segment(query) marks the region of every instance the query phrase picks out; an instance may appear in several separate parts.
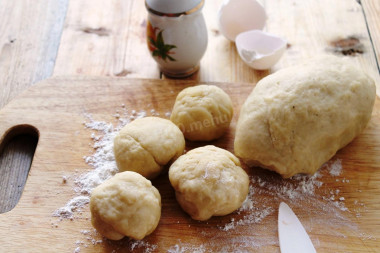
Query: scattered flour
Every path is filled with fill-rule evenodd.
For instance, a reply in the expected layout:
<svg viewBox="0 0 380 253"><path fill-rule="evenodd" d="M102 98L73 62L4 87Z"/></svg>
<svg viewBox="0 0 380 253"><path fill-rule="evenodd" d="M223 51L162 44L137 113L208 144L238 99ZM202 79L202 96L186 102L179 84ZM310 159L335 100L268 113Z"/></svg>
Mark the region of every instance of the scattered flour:
<svg viewBox="0 0 380 253"><path fill-rule="evenodd" d="M226 233L239 233L241 227L249 228L249 225L261 223L267 217L275 213L277 209L274 203L282 201L290 203L294 206L302 207L305 203L314 208L316 213L322 212L327 213L338 219L344 219L340 212L348 211L344 204L345 200L339 189L326 189L321 179L324 175L335 177L342 175L342 162L339 158L326 163L314 176L297 175L289 179L283 179L279 176L272 173L264 176L251 175L249 193L241 208L237 210L225 224L216 225L217 234L213 239L225 238ZM128 110L122 105L122 110L118 110L113 116L117 121L116 127L111 123L94 120L91 115L85 115L87 120L83 125L88 129L93 130L91 137L95 151L92 155L83 157L84 161L93 168L85 174L76 175L74 180L76 187L74 188L75 196L67 202L65 206L58 209L52 215L57 217L73 219L76 212L80 212L83 207L88 204L91 191L97 186L118 172L113 152L113 139L119 130L132 120L147 116L145 111ZM224 247L221 252L235 251L246 248L257 248L270 245L278 245L277 238L259 238L253 235L240 234L239 236L231 239L231 244ZM216 245L212 240L202 245L194 245L179 241L168 249L167 252L174 253L195 252L200 253L207 252ZM148 253L157 251L159 247L146 241L124 240L115 246L120 245L116 252L127 249L131 251L137 250ZM96 230L83 230L79 232L85 237L87 241L77 241L74 252L80 252L82 247L103 243L103 240L95 240L100 237ZM149 113L156 116L160 115L152 108ZM66 184L70 177L63 176L62 182ZM337 179L336 180L346 183L350 183L348 179ZM362 209L364 205L356 201L355 205ZM204 236L209 236L208 231L199 231ZM170 118L170 111L164 114ZM360 216L360 209L355 216Z"/></svg>
<svg viewBox="0 0 380 253"><path fill-rule="evenodd" d="M144 249L144 253L148 253L153 252L157 249L158 246L157 245L153 245L149 243L142 240L138 241L133 241L130 245L129 249L132 251L135 249L143 248Z"/></svg>
<svg viewBox="0 0 380 253"><path fill-rule="evenodd" d="M85 196L79 195L81 196L77 196L68 201L66 205L56 210L53 214L54 217L66 218L73 219L73 213L77 211L80 211L83 206L89 203L90 199L89 200L89 196Z"/></svg>
<svg viewBox="0 0 380 253"><path fill-rule="evenodd" d="M256 190L254 186L250 184L249 188L249 192L246 199L236 213L240 214L243 213L248 213L241 219L235 220L235 218L232 218L231 221L223 226L218 227L224 231L228 231L242 225L247 225L261 222L264 218L274 212L274 208L263 205L256 200L254 195Z"/></svg>
<svg viewBox="0 0 380 253"><path fill-rule="evenodd" d="M94 120L88 115L89 123L85 123L85 127L100 132L103 136L98 136L94 133L92 133L91 137L94 141L94 146L95 151L94 155L82 157L85 159L86 163L90 165L93 169L87 173L79 177L75 182L78 187L74 190L82 194L90 194L93 189L106 180L110 178L118 172L113 152L113 140L117 133L121 128L124 124L120 124L115 129L112 124Z"/></svg>
<svg viewBox="0 0 380 253"><path fill-rule="evenodd" d="M277 174L268 178L260 176L250 176L251 183L249 189L249 193L241 208L235 213L239 214L244 213L243 218L239 219L231 218L230 222L218 227L223 231L229 231L237 228L237 227L261 222L265 218L269 215L273 214L277 209L273 207L273 200L283 201L300 206L307 204L311 205L317 209L322 209L334 213L336 216L341 217L339 212L348 210L344 204L345 197L340 197L336 198L340 192L339 190L326 192L323 196L319 196L315 190L322 188L323 184L321 180L323 172L327 171L331 176L337 176L341 174L342 170L342 166L340 158L327 163L318 171L313 176L303 175L296 175L289 179L282 179ZM274 199L269 199L257 198L262 195L270 196ZM321 205L321 202L316 200L318 196L327 202Z"/></svg>
<svg viewBox="0 0 380 253"><path fill-rule="evenodd" d="M203 253L207 252L207 251L204 246L205 245L197 245L183 244L179 242L179 243L171 247L166 251L169 253L184 253L188 252L197 253Z"/></svg>
<svg viewBox="0 0 380 253"><path fill-rule="evenodd" d="M336 159L335 161L331 162L332 163L328 165L330 175L335 176L339 176L342 172L342 164L340 159Z"/></svg>
<svg viewBox="0 0 380 253"><path fill-rule="evenodd" d="M113 139L121 128L131 121L130 116L124 105L121 112L119 110L114 116L118 122L115 128L112 123L108 123L103 121L97 121L93 119L91 115L87 114L85 116L87 120L84 124L85 128L93 130L91 137L95 151L92 155L83 157L86 163L92 167L92 169L86 173L79 176L75 179L76 186L74 190L77 196L68 201L65 206L54 211L53 216L63 218L68 218L73 219L75 211L80 211L83 206L89 203L90 194L92 190L106 180L110 178L118 172L118 171L113 152ZM141 118L146 116L145 110L137 112L133 109L132 113L133 119ZM67 183L67 176L63 176L63 182Z"/></svg>
<svg viewBox="0 0 380 253"><path fill-rule="evenodd" d="M81 175L77 176L74 181L76 186L74 190L76 196L71 199L62 207L53 212L53 216L61 219L69 219L73 220L76 212L80 212L84 206L89 203L92 190L106 180L110 178L118 172L113 152L113 139L121 128L131 121L146 116L146 112L142 110L138 112L134 110L129 114L125 106L122 106L122 111L118 111L113 115L117 120L116 128L112 123L108 123L103 121L97 121L93 119L91 115L87 114L85 116L87 120L84 124L85 128L93 130L91 137L95 151L92 155L83 157L86 163L91 166L91 170ZM95 240L96 233L93 233L81 231L83 235L88 235L87 240L94 245L102 242L102 240ZM155 246L150 246L144 242L139 243L134 243L132 248L139 248L144 247L148 250L144 252L150 252L154 250ZM88 245L77 240L74 252L78 253L81 249L81 246L87 247ZM67 184L68 176L62 176L62 183ZM53 224L55 227L59 227L57 225Z"/></svg>

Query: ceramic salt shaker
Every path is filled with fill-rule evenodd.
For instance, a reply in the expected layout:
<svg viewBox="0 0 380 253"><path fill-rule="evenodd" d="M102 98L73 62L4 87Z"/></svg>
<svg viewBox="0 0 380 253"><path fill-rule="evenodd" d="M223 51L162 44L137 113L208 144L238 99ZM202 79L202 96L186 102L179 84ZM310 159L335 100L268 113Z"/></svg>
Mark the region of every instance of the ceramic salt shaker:
<svg viewBox="0 0 380 253"><path fill-rule="evenodd" d="M159 66L161 71L166 75L172 77L185 77L191 75L199 69L199 63L207 48L207 31L205 21L202 13L202 9L204 4L204 0L146 0L145 4L148 11L147 32L147 42L150 53Z"/></svg>

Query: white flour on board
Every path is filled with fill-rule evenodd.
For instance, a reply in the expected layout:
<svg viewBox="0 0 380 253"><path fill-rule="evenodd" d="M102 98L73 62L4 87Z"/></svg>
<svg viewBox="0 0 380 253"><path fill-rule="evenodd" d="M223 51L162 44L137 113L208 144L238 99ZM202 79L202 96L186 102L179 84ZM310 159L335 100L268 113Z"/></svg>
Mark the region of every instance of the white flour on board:
<svg viewBox="0 0 380 253"><path fill-rule="evenodd" d="M336 220L341 221L346 219L342 213L348 211L345 205L345 200L339 189L325 189L321 191L323 184L321 177L338 177L343 173L342 162L339 158L327 163L316 173L312 176L297 175L285 180L277 175L272 175L268 177L250 176L249 194L240 209L235 212L240 218L231 213L229 221L217 226L221 238L225 237L230 231L237 231L242 227L247 227L251 224L259 224L267 217L274 214L277 210L273 205L273 201L284 201L296 207L301 207L306 204L313 207L316 213L323 213L332 217L332 224ZM85 161L92 169L81 175L65 175L62 179L64 184L74 176L75 188L73 189L76 195L64 206L56 210L52 215L64 219L74 219L77 212L81 212L82 208L89 203L89 198L92 190L97 186L118 172L113 152L113 139L120 129L133 120L147 116L146 111L127 110L124 106L113 115L117 121L116 126L110 123L93 119L91 115L85 115L87 120L84 124L85 128L92 130L91 137L94 154L83 157ZM228 252L240 248L257 248L270 245L278 245L278 238L260 238L256 236L248 236L242 235L237 238L231 239L230 244L221 250ZM176 241L166 252L208 252L210 248L214 248L213 239L203 245L192 245L186 242ZM139 250L147 253L156 251L158 246L145 241L125 240L120 243L120 249ZM75 252L80 252L81 248L102 243L96 231L82 230L81 233L85 240L78 240L75 245ZM159 113L151 108L149 116L159 116ZM366 209L362 203L355 202L361 211ZM349 183L349 179L335 179L344 183ZM208 231L201 231L202 236L209 236ZM170 117L170 113L166 112L164 117ZM360 210L355 215L360 217Z"/></svg>
<svg viewBox="0 0 380 253"><path fill-rule="evenodd" d="M67 202L65 206L58 209L53 213L53 216L72 219L75 212L80 211L83 206L89 203L91 191L96 187L106 180L110 178L118 172L113 152L113 139L121 128L134 119L145 117L146 115L145 111L136 112L134 109L129 115L125 107L122 107L122 112L118 112L113 116L118 119L118 123L115 128L112 123L108 123L103 121L95 121L90 114L86 114L87 121L83 123L86 128L96 131L91 133L91 138L93 141L93 148L95 149L95 153L89 156L83 157L86 163L91 166L92 170L77 177L75 181L76 186L74 190L77 194L77 196ZM63 182L67 182L67 176L63 176Z"/></svg>

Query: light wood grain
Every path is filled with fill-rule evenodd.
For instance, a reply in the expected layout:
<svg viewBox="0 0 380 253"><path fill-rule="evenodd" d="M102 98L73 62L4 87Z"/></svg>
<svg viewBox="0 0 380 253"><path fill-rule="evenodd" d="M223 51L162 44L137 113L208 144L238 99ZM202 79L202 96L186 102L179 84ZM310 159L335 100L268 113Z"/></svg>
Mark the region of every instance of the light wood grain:
<svg viewBox="0 0 380 253"><path fill-rule="evenodd" d="M288 1L266 0L262 1L268 13L268 18L265 30L283 37L288 40L290 47L277 65L270 71L255 71L246 66L239 57L234 44L226 39L219 31L217 20L217 13L222 1L218 0L210 0L205 3L203 11L208 29L209 44L201 63L200 71L188 79L203 81L256 82L266 75L283 67L291 65L316 54L333 53L333 49L330 44L334 40L347 38L351 36L359 38L365 53L353 56L355 64L364 68L366 72L374 78L379 86L380 80L372 45L367 30L361 6L354 0L339 1L332 6L328 0L318 1ZM145 43L145 34L146 12L143 1L118 1L112 5L87 0L79 2L73 0L70 4L54 74L59 76L80 74L153 78L159 78L159 71L154 61L150 56ZM103 6L97 9L93 6ZM106 15L112 11L113 15Z"/></svg>
<svg viewBox="0 0 380 253"><path fill-rule="evenodd" d="M147 49L145 37L146 17L146 12L144 2L140 0L126 1L118 0L110 2L99 0L87 0L83 1L70 1L60 46L54 71L54 76L71 75L90 75L113 76L143 77L148 78L159 78L159 71L153 59L151 58Z"/></svg>
<svg viewBox="0 0 380 253"><path fill-rule="evenodd" d="M56 55L60 41L60 37L64 20L66 13L67 0L46 0L35 3L34 1L22 0L14 1L0 1L0 91L0 108L6 104L17 95L36 82L50 77L53 71Z"/></svg>
<svg viewBox="0 0 380 253"><path fill-rule="evenodd" d="M154 61L150 57L145 44L145 29L146 11L142 0L125 1L117 0L109 2L99 1L70 1L61 41L60 34L68 3L68 0L41 1L33 2L25 0L2 0L0 6L0 108L35 82L51 75L53 67L55 75L96 75L159 78L160 74ZM286 1L262 0L269 16L266 31L280 35L288 40L290 47L277 65L270 71L255 71L247 67L238 57L234 44L225 39L218 31L217 22L217 11L222 0L207 0L203 12L207 23L209 35L209 43L207 51L201 63L200 71L188 79L203 81L256 82L269 73L285 66L291 65L301 59L317 53L324 53L331 40L352 36L357 36L363 44L365 50L364 54L354 56L355 62L375 79L379 93L379 71L366 29L363 11L366 16L372 39L373 46L379 55L380 42L379 35L378 0L362 0L363 10L355 0L338 1L333 4L329 1ZM24 156L10 146L0 159L0 163L6 166L0 170L0 178L9 177L3 172L13 170L6 160L15 157L16 164L24 164ZM19 196L13 196L10 204L3 199L4 205L13 206L17 201ZM11 175L10 184L16 185L17 178ZM58 45L60 46L56 65L55 58ZM5 184L1 183L2 189L6 189ZM14 188L8 192L16 192ZM25 168L25 173L29 170Z"/></svg>
<svg viewBox="0 0 380 253"><path fill-rule="evenodd" d="M33 84L52 75L64 20L67 8L68 0L45 0L41 1L19 0L5 0L0 2L0 108L1 108ZM34 147L33 140L31 143L29 136L22 136L11 142L3 151L0 148L0 212L8 211L16 205L21 195L30 166L30 163L33 157Z"/></svg>
<svg viewBox="0 0 380 253"><path fill-rule="evenodd" d="M81 215L77 214L74 220L61 220L52 217L52 213L73 197L76 177L90 169L82 157L91 154L91 130L83 127L87 114L91 114L94 119L107 122L117 122L113 115L125 105L126 110L144 110L148 113L153 109L163 117L172 108L177 92L197 82L122 78L109 78L67 79L49 79L35 86L20 97L13 101L0 111L0 136L13 126L23 124L31 125L38 129L40 136L36 152L24 192L18 205L12 211L0 215L0 243L3 250L9 252L51 252L52 248L58 252L73 252L77 241L83 241L88 247L81 246L81 252L128 252L133 243L127 239L117 242L106 241L93 245L81 231L92 230L87 205ZM364 132L350 144L339 152L335 157L342 160L344 172L340 177L323 176L320 180L324 183L318 191L323 195L309 196L314 200L299 203L290 199L285 199L294 209L307 229L315 245L318 252L376 252L379 246L380 234L379 228L380 203L378 199L380 192L380 160L378 155L380 151L380 102L377 98L372 118ZM193 221L181 209L177 203L166 173L152 181L162 195L163 209L160 223L156 231L144 241L157 246L157 252L165 252L176 247L197 247L201 245L206 252L219 252L224 248L230 251L271 252L278 251L277 230L277 213L274 211L262 221L244 226L225 232L217 228L230 222L232 218L238 220L249 213L245 212L232 214L225 217L216 217L206 222ZM233 136L239 109L253 87L251 83L214 83L226 91L232 98L235 113L230 129L223 137L211 143L233 152ZM350 211L339 212L340 218L323 210L324 202L323 193L339 189L345 199L345 204ZM255 193L255 199L276 211L281 199L259 191ZM274 173L255 168L248 170L249 174L259 176L276 184L283 184L284 180ZM360 216L356 216L357 200L365 210L360 211ZM187 142L187 149L206 144ZM258 248L253 245L261 240L266 241ZM68 176L68 183L63 183L62 176ZM94 240L102 239L99 235L95 235ZM137 249L137 252L143 251L145 247ZM342 179L351 181L346 184Z"/></svg>
<svg viewBox="0 0 380 253"><path fill-rule="evenodd" d="M331 42L348 38L353 37L358 39L362 45L364 53L359 53L349 56L356 65L360 67L366 72L375 80L377 88L377 95L380 96L380 80L379 71L370 38L368 34L366 23L361 5L356 0L338 1L334 2L332 9L331 2L327 0L317 1L287 1L265 0L264 5L268 13L267 31L282 36L287 39L290 47L282 58L273 70L279 69L287 66L295 64L301 60L316 55L329 53L340 54L336 52L337 48L331 45Z"/></svg>
<svg viewBox="0 0 380 253"><path fill-rule="evenodd" d="M0 159L1 176L0 199L0 213L6 212L14 208L22 194L28 174L37 142L38 138L31 135L22 134L15 137L5 146L3 151L5 155L3 159Z"/></svg>
<svg viewBox="0 0 380 253"><path fill-rule="evenodd" d="M378 67L378 71L380 71L379 67L380 61L380 1L374 0L360 0L361 4L362 4L367 23L369 32L371 37L373 46L376 54Z"/></svg>

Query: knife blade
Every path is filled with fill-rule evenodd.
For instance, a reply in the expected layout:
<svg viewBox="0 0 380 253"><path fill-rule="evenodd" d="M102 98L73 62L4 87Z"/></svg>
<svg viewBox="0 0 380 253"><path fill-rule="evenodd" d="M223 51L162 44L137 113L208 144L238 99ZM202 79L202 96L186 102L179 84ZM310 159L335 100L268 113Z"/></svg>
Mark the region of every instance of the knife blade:
<svg viewBox="0 0 380 253"><path fill-rule="evenodd" d="M299 220L295 214L289 206L285 203L281 201L279 208L278 222L278 226L279 240L281 253L315 253L316 251L307 233Z"/></svg>

